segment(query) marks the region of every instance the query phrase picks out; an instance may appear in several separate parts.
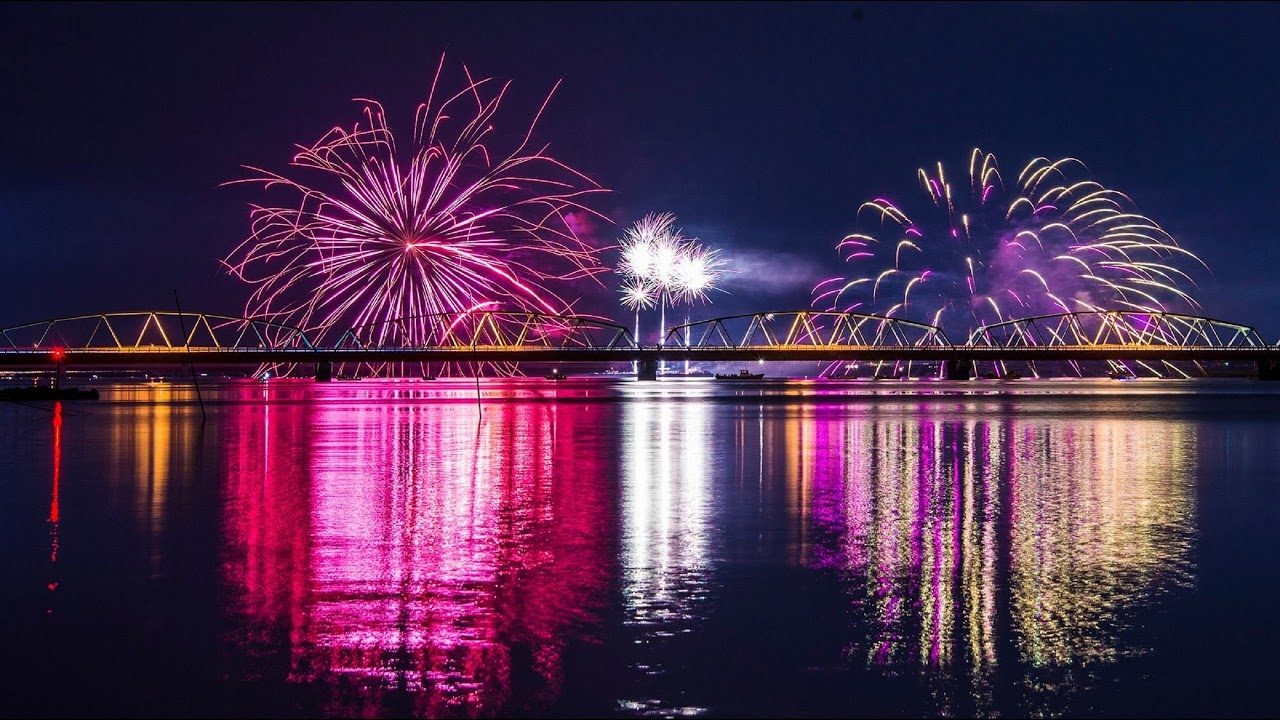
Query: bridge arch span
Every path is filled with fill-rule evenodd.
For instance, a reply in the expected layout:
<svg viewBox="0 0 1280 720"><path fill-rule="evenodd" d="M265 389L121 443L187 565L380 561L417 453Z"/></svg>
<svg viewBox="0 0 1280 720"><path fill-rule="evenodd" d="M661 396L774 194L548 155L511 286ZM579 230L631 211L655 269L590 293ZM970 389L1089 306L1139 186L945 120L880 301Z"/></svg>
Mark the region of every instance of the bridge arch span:
<svg viewBox="0 0 1280 720"><path fill-rule="evenodd" d="M735 348L850 347L886 348L901 347L950 347L951 343L939 327L897 318L853 312L802 310L790 310L726 316L673 327L666 335L663 345L690 348Z"/></svg>
<svg viewBox="0 0 1280 720"><path fill-rule="evenodd" d="M1267 344L1252 326L1212 318L1168 312L1124 310L1120 311L1084 311L1036 316L1010 320L980 327L972 333L968 341L968 346L1011 347L1106 346L1115 345L1149 347L1213 347L1217 348L1262 347Z"/></svg>
<svg viewBox="0 0 1280 720"><path fill-rule="evenodd" d="M57 347L69 350L133 350L194 347L220 349L250 349L316 348L307 333L296 327L268 320L208 313L144 310L69 316L32 322L0 329L1 347L12 350L27 350Z"/></svg>
<svg viewBox="0 0 1280 720"><path fill-rule="evenodd" d="M338 347L381 348L434 347L438 348L519 347L606 349L633 349L637 346L630 330L607 320L591 316L572 316L508 310L469 310L465 311L408 316L357 326L344 332L338 340Z"/></svg>

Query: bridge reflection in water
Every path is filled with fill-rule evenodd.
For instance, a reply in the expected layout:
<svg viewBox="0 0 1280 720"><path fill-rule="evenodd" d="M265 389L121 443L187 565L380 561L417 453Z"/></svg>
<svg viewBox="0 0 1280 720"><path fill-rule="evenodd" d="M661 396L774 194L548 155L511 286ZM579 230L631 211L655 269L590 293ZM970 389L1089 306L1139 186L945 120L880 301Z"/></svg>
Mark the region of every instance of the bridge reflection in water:
<svg viewBox="0 0 1280 720"><path fill-rule="evenodd" d="M227 407L225 512L229 543L224 570L238 600L229 610L228 675L242 679L303 685L326 713L461 716L589 710L657 715L786 710L768 705L778 688L739 682L743 666L818 668L826 695L791 694L789 708L819 712L871 703L839 678L916 677L928 691L921 708L949 714L1060 713L1100 670L1146 650L1134 619L1194 578L1196 435L1178 420L1015 413L999 398L879 398L871 402L779 404L638 392L602 404L588 398L487 403L477 428L475 407L464 403L352 399L340 386L305 386L330 396L316 402L241 404ZM762 598L790 592L814 605L812 617L779 617ZM820 609L841 596L844 609Z"/></svg>

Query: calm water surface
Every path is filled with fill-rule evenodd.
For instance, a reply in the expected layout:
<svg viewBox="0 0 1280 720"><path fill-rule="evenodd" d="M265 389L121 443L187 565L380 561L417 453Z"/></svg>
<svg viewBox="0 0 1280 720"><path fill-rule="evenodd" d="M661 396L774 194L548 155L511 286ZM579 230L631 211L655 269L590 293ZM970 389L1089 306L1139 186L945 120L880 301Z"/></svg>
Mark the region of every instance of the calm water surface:
<svg viewBox="0 0 1280 720"><path fill-rule="evenodd" d="M1280 387L1254 381L766 383L740 386L704 381L570 380L485 381L480 409L472 382L202 382L205 422L190 384L102 385L99 402L0 404L0 565L3 713L12 716L775 716L1276 715L1280 592Z"/></svg>

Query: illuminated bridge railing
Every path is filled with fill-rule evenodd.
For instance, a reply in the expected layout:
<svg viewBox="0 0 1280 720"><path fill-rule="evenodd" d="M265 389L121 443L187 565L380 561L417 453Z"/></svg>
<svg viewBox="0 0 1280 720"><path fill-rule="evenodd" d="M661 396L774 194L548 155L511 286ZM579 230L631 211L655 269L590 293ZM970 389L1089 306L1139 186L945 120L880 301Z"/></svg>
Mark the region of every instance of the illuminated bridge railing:
<svg viewBox="0 0 1280 720"><path fill-rule="evenodd" d="M339 339L337 348L424 348L457 349L469 348L552 349L626 350L637 348L630 329L597 318L497 310L491 311L472 311L414 316L360 326L347 331Z"/></svg>
<svg viewBox="0 0 1280 720"><path fill-rule="evenodd" d="M906 320L859 313L824 311L786 311L728 316L673 327L667 334L663 347L704 348L755 348L766 349L859 347L868 348L919 348L952 346L944 332L937 327Z"/></svg>
<svg viewBox="0 0 1280 720"><path fill-rule="evenodd" d="M306 333L297 328L264 320L203 313L181 313L169 311L138 311L85 315L51 319L0 329L0 351L22 351L58 348L69 351L92 352L120 352L195 347L207 350L245 351L255 350L314 349L314 345Z"/></svg>

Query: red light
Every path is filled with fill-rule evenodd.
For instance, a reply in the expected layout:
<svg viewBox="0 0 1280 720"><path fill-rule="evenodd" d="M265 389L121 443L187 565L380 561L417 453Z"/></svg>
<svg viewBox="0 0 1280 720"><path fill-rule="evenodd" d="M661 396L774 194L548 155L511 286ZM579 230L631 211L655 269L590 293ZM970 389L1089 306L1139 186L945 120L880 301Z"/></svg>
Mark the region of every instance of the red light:
<svg viewBox="0 0 1280 720"><path fill-rule="evenodd" d="M65 353L62 348L54 348L51 352L51 356L54 361L61 361L64 357Z"/></svg>

